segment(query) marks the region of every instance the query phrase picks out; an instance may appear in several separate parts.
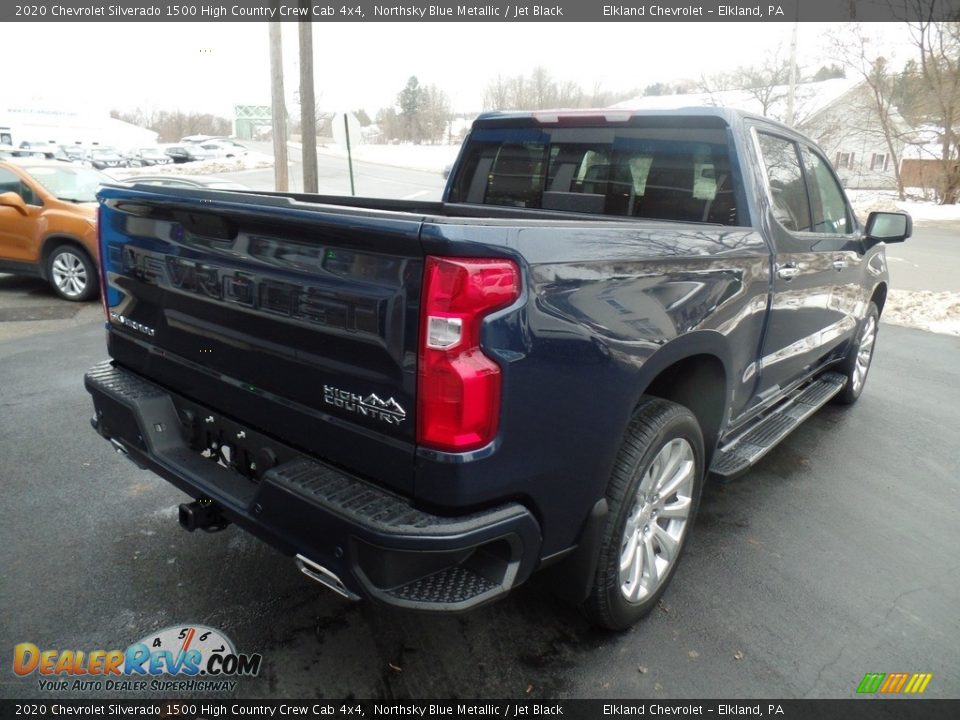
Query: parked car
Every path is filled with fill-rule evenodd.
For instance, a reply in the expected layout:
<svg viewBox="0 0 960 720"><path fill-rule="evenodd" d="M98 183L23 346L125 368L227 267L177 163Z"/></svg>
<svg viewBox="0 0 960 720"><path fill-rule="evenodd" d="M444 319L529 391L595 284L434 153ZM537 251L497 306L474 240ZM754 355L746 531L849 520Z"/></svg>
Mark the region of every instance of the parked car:
<svg viewBox="0 0 960 720"><path fill-rule="evenodd" d="M81 146L77 145L60 145L59 148L70 162L77 163L83 163L85 159L86 153L85 149Z"/></svg>
<svg viewBox="0 0 960 720"><path fill-rule="evenodd" d="M692 529L707 472L727 479L743 473L829 400L852 405L864 389L889 285L884 243L903 242L912 233L909 215L876 211L860 226L828 160L812 141L783 124L721 107L680 111L496 113L478 117L455 165L441 203L279 193L247 196L177 188L109 187L100 193L104 238L109 360L87 372L98 432L135 461L195 498L178 509L184 529L223 529L231 520L292 557L305 575L347 599L369 598L407 609L454 612L488 603L543 569L554 588L600 626L623 630L655 607L674 575ZM841 463L870 452L829 443L819 451Z"/></svg>
<svg viewBox="0 0 960 720"><path fill-rule="evenodd" d="M172 164L174 160L160 147L147 147L132 150L125 155L129 167L143 167Z"/></svg>
<svg viewBox="0 0 960 720"><path fill-rule="evenodd" d="M51 143L41 142L28 142L26 141L21 143L19 147L14 150L15 157L28 157L41 158L69 162L70 159L60 146Z"/></svg>
<svg viewBox="0 0 960 720"><path fill-rule="evenodd" d="M200 161L206 158L205 153L197 146L189 144L183 144L181 145L172 145L164 148L164 152L172 159L174 163L183 163L196 161Z"/></svg>
<svg viewBox="0 0 960 720"><path fill-rule="evenodd" d="M103 146L90 149L87 154L86 159L93 168L100 170L112 168L118 168L127 167L127 161L116 148Z"/></svg>
<svg viewBox="0 0 960 720"><path fill-rule="evenodd" d="M96 226L97 218L96 192L102 184L112 180L98 171L65 163L40 159L18 159L0 162L0 272L37 276L47 280L58 295L66 300L79 301L90 299L96 295L99 284L96 262L98 252Z"/></svg>
<svg viewBox="0 0 960 720"><path fill-rule="evenodd" d="M249 152L245 147L237 143L230 141L214 140L211 141L199 143L199 147L204 154L206 159L231 159L245 155Z"/></svg>
<svg viewBox="0 0 960 720"><path fill-rule="evenodd" d="M172 187L229 190L250 190L250 188L239 183L215 177L195 175L178 175L145 176L141 175L127 178L122 181L126 184L137 185L148 185L156 187Z"/></svg>

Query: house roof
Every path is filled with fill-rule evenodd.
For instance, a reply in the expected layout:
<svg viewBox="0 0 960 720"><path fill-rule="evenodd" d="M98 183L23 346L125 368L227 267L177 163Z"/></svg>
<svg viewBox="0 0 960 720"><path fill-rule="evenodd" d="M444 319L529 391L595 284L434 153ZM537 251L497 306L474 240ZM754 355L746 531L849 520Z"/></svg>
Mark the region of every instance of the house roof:
<svg viewBox="0 0 960 720"><path fill-rule="evenodd" d="M754 114L763 114L763 104L748 90L723 90L723 91L654 96L640 96L616 104L610 107L628 109L669 109L696 106L735 108ZM818 113L852 90L863 81L855 79L840 78L817 82L797 84L795 90L795 116L799 119L798 124ZM783 121L786 116L788 85L774 86L771 96L773 100L766 111L767 117Z"/></svg>

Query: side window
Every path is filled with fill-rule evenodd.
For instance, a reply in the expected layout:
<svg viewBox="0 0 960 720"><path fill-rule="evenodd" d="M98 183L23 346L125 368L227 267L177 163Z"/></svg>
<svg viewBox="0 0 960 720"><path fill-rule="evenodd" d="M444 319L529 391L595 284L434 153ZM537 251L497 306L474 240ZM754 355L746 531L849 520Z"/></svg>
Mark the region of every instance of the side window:
<svg viewBox="0 0 960 720"><path fill-rule="evenodd" d="M804 146L802 150L804 164L807 168L813 218L812 223L812 231L819 233L840 235L851 233L853 229L852 219L842 191L826 163L819 155L808 148Z"/></svg>
<svg viewBox="0 0 960 720"><path fill-rule="evenodd" d="M37 206L41 206L42 202L30 187L11 171L4 169L0 169L0 193L13 192L17 194L28 204Z"/></svg>
<svg viewBox="0 0 960 720"><path fill-rule="evenodd" d="M757 133L763 158L763 162L771 194L771 199L775 217L785 229L796 232L807 232L811 230L810 211L805 180L796 144L792 141L763 133Z"/></svg>
<svg viewBox="0 0 960 720"><path fill-rule="evenodd" d="M8 192L12 192L20 194L21 184L20 178L10 171L5 169L0 169L0 194Z"/></svg>
<svg viewBox="0 0 960 720"><path fill-rule="evenodd" d="M30 205L39 206L43 205L42 201L32 189L32 188L25 183L21 181L20 186L20 193L19 193L26 203Z"/></svg>

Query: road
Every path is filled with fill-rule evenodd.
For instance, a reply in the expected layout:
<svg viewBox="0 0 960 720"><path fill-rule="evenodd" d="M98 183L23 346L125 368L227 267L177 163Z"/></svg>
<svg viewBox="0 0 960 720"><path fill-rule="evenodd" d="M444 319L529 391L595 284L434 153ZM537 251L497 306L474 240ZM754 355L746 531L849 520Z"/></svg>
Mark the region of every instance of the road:
<svg viewBox="0 0 960 720"><path fill-rule="evenodd" d="M891 281L891 287L900 289L960 292L960 228L956 222L925 222L914 226L914 236L901 244L887 245Z"/></svg>
<svg viewBox="0 0 960 720"><path fill-rule="evenodd" d="M186 496L115 454L87 425L92 405L80 382L84 370L105 356L99 306L92 302L61 323L57 331L0 338L0 475L3 479L4 521L0 525L0 607L0 649L31 641L42 648L121 649L153 630L183 623L202 623L224 630L242 652L262 652L265 666L258 677L241 681L237 697L411 698L718 697L851 697L864 672L932 671L927 697L960 696L957 666L960 637L960 482L957 475L960 339L884 325L867 390L855 408L824 408L738 483L708 486L687 555L659 609L628 634L592 631L577 612L556 601L540 579L495 604L457 618L407 613L366 603L351 605L305 579L288 559L233 527L220 534L186 533L177 526L176 507ZM36 677L22 679L0 672L0 697L55 697L38 689ZM25 289L0 285L0 301Z"/></svg>
<svg viewBox="0 0 960 720"><path fill-rule="evenodd" d="M354 161L354 183L356 194L362 196L417 200L440 200L445 182L441 174L371 163ZM318 158L318 190L320 194L350 195L350 186L347 159L320 154ZM220 176L235 181L256 190L273 190L275 186L273 168L224 173ZM303 192L302 168L299 152L291 150L289 156L289 173L290 191ZM272 155L270 148L265 144L248 143L253 148Z"/></svg>

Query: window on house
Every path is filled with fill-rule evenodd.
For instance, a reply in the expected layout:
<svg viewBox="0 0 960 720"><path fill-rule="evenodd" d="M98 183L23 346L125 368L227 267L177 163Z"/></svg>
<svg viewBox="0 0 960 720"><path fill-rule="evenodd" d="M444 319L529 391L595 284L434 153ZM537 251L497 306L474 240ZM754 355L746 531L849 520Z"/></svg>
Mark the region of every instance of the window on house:
<svg viewBox="0 0 960 720"><path fill-rule="evenodd" d="M873 153L870 167L871 171L886 171L889 167L889 155L882 153Z"/></svg>
<svg viewBox="0 0 960 720"><path fill-rule="evenodd" d="M854 165L855 153L851 153L837 152L834 163L835 169L853 169Z"/></svg>

